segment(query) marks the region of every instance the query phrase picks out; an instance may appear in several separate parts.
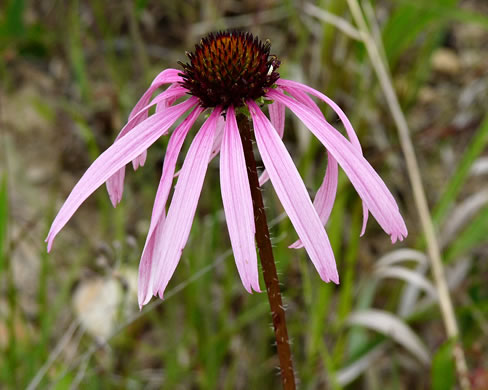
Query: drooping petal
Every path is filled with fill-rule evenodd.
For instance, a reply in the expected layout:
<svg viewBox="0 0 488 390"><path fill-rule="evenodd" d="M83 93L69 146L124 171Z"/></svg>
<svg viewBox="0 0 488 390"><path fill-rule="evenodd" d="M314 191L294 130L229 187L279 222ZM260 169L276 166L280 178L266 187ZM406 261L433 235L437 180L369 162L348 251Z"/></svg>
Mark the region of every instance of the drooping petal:
<svg viewBox="0 0 488 390"><path fill-rule="evenodd" d="M150 282L154 296L157 292L161 298L181 256L184 247L188 239L208 164L215 133L217 120L222 110L217 106L195 137L189 149L177 182L167 217L160 234L156 239Z"/></svg>
<svg viewBox="0 0 488 390"><path fill-rule="evenodd" d="M156 238L158 235L158 230L162 228L165 218L165 207L172 185L177 159L186 136L198 117L204 110L201 106L197 106L193 111L172 133L168 144L164 160L162 174L154 202L150 226L139 266L138 289L138 299L140 307L148 302L152 295L152 290L149 285L150 275Z"/></svg>
<svg viewBox="0 0 488 390"><path fill-rule="evenodd" d="M173 84L177 83L183 79L179 75L180 71L176 69L169 68L164 70L159 74L155 78L151 84L150 88L146 91L132 110L129 116L129 121L140 114L143 109L143 113L140 116L140 121L137 121L133 124L136 125L147 118L148 114L148 111L142 108L147 105L150 100L153 93L164 84ZM147 154L145 150L142 154L132 161L134 170L137 170L139 166L143 166L145 162ZM182 96L186 91L181 94Z"/></svg>
<svg viewBox="0 0 488 390"><path fill-rule="evenodd" d="M118 170L145 150L170 128L175 121L186 111L198 103L197 98L191 98L186 101L176 106L171 107L161 113L155 114L142 123L137 126L135 130L118 140L95 160L75 186L54 220L46 240L48 243L48 251L51 249L54 238L75 212L82 203L101 185Z"/></svg>
<svg viewBox="0 0 488 390"><path fill-rule="evenodd" d="M364 158L338 131L307 107L282 93L272 90L267 93L270 99L280 101L292 110L332 154L344 170L358 193L382 228L391 236L393 243L397 238L401 240L407 235L407 230L398 208L396 202L384 183L368 162Z"/></svg>
<svg viewBox="0 0 488 390"><path fill-rule="evenodd" d="M303 104L307 106L311 109L318 115L325 118L322 112L318 106L306 93L299 89L288 87L287 86L286 91L287 92L298 101Z"/></svg>
<svg viewBox="0 0 488 390"><path fill-rule="evenodd" d="M285 106L279 102L274 102L268 106L269 112L270 120L273 126L282 139L284 134L285 120ZM261 175L260 174L259 181L259 185L262 186L269 180L269 175L265 169Z"/></svg>
<svg viewBox="0 0 488 390"><path fill-rule="evenodd" d="M116 138L115 142L124 136L140 123L147 119L149 109L156 104L159 104L183 96L186 92L185 88L174 86L159 94L151 103L144 106L137 112L133 111L137 108L134 108L132 113L128 122L120 132ZM108 193L113 206L115 207L120 202L122 198L125 173L125 165L106 181L106 184ZM138 166L144 165L146 157L146 151L144 151L132 161L135 170ZM141 103L142 97L141 99L138 104Z"/></svg>
<svg viewBox="0 0 488 390"><path fill-rule="evenodd" d="M354 148L362 155L362 149L358 138L347 117L337 105L329 98L319 92L314 90L319 95L323 96L326 101L327 102L332 104L335 111L341 118L346 129L346 132ZM298 101L314 111L319 116L325 120L324 116L316 104L302 89L287 87L286 91ZM363 223L360 235L361 237L364 233L367 225L369 211L364 201L362 202L363 214ZM304 86L306 87L311 89L310 87ZM334 194L334 200L335 198L335 192Z"/></svg>
<svg viewBox="0 0 488 390"><path fill-rule="evenodd" d="M159 112L174 104L174 103L178 98L182 96L183 95L178 94L178 95L171 96L157 103L156 106L155 112ZM176 88L181 88L181 90L185 90L177 84L171 84L165 91L167 94L169 90L170 91L169 93Z"/></svg>
<svg viewBox="0 0 488 390"><path fill-rule="evenodd" d="M149 106L138 113L138 114L145 119L148 115L148 109L156 103L156 107L155 112L160 112L166 108L174 104L177 99L182 96L187 92L184 88L179 87L178 84L171 84L166 90L166 91L159 95ZM136 170L140 167L144 166L147 158L147 151L145 151L132 161L133 169ZM163 100L161 98L164 93L170 95ZM118 202L120 202L120 198Z"/></svg>
<svg viewBox="0 0 488 390"><path fill-rule="evenodd" d="M314 199L314 206L322 222L325 226L329 217L336 197L338 174L338 167L337 162L332 155L328 152L328 162L326 172L322 183ZM308 95L300 90L292 88L287 88L287 92L291 95L298 101L302 103L311 109L325 121L325 118L319 108ZM296 249L303 247L300 239L288 247Z"/></svg>
<svg viewBox="0 0 488 390"><path fill-rule="evenodd" d="M209 160L210 162L220 151L222 140L224 133L225 120L224 120L223 116L220 116L217 121L216 130L213 143L212 150Z"/></svg>
<svg viewBox="0 0 488 390"><path fill-rule="evenodd" d="M326 171L323 181L317 192L313 202L313 204L322 223L325 226L330 216L336 196L338 180L338 165L331 153L328 153L328 159ZM304 247L301 240L299 240L288 247L290 248L296 249Z"/></svg>
<svg viewBox="0 0 488 390"><path fill-rule="evenodd" d="M323 226L326 224L330 216L335 199L338 181L338 166L337 162L331 153L328 153L328 162L325 177L314 199L314 206L316 209Z"/></svg>
<svg viewBox="0 0 488 390"><path fill-rule="evenodd" d="M254 240L255 230L252 201L242 143L237 125L234 108L230 106L227 111L220 158L220 171L221 191L227 225L236 264L243 284L248 292L252 294L252 289L260 292L256 249Z"/></svg>
<svg viewBox="0 0 488 390"><path fill-rule="evenodd" d="M273 126L277 132L281 139L283 137L285 124L285 111L286 107L282 103L278 102L273 102L272 104L268 105L270 120Z"/></svg>
<svg viewBox="0 0 488 390"><path fill-rule="evenodd" d="M291 88L302 91L317 97L322 100L331 107L338 116L343 124L347 134L352 144L359 150L361 150L361 146L359 140L355 131L352 125L347 117L340 107L331 99L319 91L304 84L292 80L280 79L277 82L277 84L287 91L290 87Z"/></svg>
<svg viewBox="0 0 488 390"><path fill-rule="evenodd" d="M220 151L222 140L224 130L225 120L222 115L220 116L217 121L213 144L212 146L212 150L211 154L209 158L209 162L213 160L219 153ZM178 177L181 171L177 171L174 175L174 177Z"/></svg>
<svg viewBox="0 0 488 390"><path fill-rule="evenodd" d="M265 166L269 173L270 179L281 202L305 248L322 279L327 282L331 280L338 284L339 279L332 249L324 228L313 206L305 186L292 160L283 143L270 122L253 101L247 101L254 125L254 129L258 148Z"/></svg>

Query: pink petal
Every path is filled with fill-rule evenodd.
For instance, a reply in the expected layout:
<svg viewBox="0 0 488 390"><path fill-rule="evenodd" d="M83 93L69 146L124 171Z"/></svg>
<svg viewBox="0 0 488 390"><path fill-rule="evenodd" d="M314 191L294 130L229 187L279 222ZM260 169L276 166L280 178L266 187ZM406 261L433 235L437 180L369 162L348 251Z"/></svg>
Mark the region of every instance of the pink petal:
<svg viewBox="0 0 488 390"><path fill-rule="evenodd" d="M182 79L180 75L182 72L181 70L171 68L167 68L158 74L155 78L151 84L151 87L156 86L158 87L164 84L171 83L176 83L182 81Z"/></svg>
<svg viewBox="0 0 488 390"><path fill-rule="evenodd" d="M151 98L153 93L164 84L169 84L178 85L180 84L175 84L182 80L181 76L179 76L180 70L168 68L162 71L153 81L150 87L140 99L131 112L129 116L129 121L136 116L139 116L140 120L135 122L131 128L147 118L149 112L145 108ZM139 166L143 166L146 159L146 153L145 151L132 162L134 170L137 170ZM182 96L186 91L179 95ZM140 116L141 111L144 113Z"/></svg>
<svg viewBox="0 0 488 390"><path fill-rule="evenodd" d="M153 208L150 226L139 267L138 298L140 308L149 301L152 295L152 288L149 284L153 258L153 253L158 232L163 226L165 218L165 207L172 185L177 159L184 141L188 132L191 128L198 117L204 110L201 106L197 106L193 111L173 132L170 138L164 160L162 175L158 188Z"/></svg>
<svg viewBox="0 0 488 390"><path fill-rule="evenodd" d="M272 104L268 105L270 120L273 126L277 132L281 139L283 137L285 124L285 107L282 103L278 102L273 102Z"/></svg>
<svg viewBox="0 0 488 390"><path fill-rule="evenodd" d="M215 133L217 120L222 110L217 106L195 137L187 153L174 193L167 217L160 235L157 236L150 280L154 296L157 292L161 298L181 256L184 247L188 239L207 168Z"/></svg>
<svg viewBox="0 0 488 390"><path fill-rule="evenodd" d="M338 174L338 167L337 162L332 155L328 152L328 163L325 175L322 183L314 199L314 206L324 226L325 226L329 217L336 197ZM313 111L325 121L323 114L319 108L307 94L298 89L292 88L287 88L287 90L296 100L312 109ZM303 245L299 239L296 242L288 247L296 249L303 247Z"/></svg>
<svg viewBox="0 0 488 390"><path fill-rule="evenodd" d="M227 225L236 263L243 285L248 292L252 294L252 289L260 292L256 249L254 239L255 230L252 201L243 149L233 106L227 110L220 160L220 171L221 191Z"/></svg>
<svg viewBox="0 0 488 390"><path fill-rule="evenodd" d="M338 179L338 165L331 153L328 153L328 160L326 172L324 179L316 194L313 204L322 223L325 226L330 216L336 196ZM288 247L290 248L297 249L303 247L303 245L300 240L297 241Z"/></svg>
<svg viewBox="0 0 488 390"><path fill-rule="evenodd" d="M378 222L394 241L398 238L402 240L407 234L407 229L398 209L396 202L384 183L368 162L364 158L338 131L307 107L280 92L272 90L267 93L270 99L280 101L293 111L331 153L342 167L348 176L356 190Z"/></svg>
<svg viewBox="0 0 488 390"><path fill-rule="evenodd" d="M276 130L282 139L284 134L285 118L285 106L279 102L274 102L268 105L269 113L270 120L273 126ZM265 169L259 177L259 185L262 186L269 180L269 175Z"/></svg>
<svg viewBox="0 0 488 390"><path fill-rule="evenodd" d="M346 132L351 142L358 152L362 155L362 149L358 138L354 130L347 117L336 103L326 96L319 92L305 85L301 84L307 91L310 90L314 91L315 95L326 101L334 110L338 115L346 128ZM312 109L319 116L325 120L323 115L319 108L315 103L302 89L296 88L286 87L286 91L299 102ZM363 206L363 224L360 236L364 235L368 219L368 208L363 200L362 208ZM290 81L290 83L296 83L291 81ZM285 80L286 83L288 80ZM335 193L334 198L335 200Z"/></svg>
<svg viewBox="0 0 488 390"><path fill-rule="evenodd" d="M224 132L225 120L223 116L220 116L217 122L215 135L211 154L209 160L210 162L220 151L221 145Z"/></svg>
<svg viewBox="0 0 488 390"><path fill-rule="evenodd" d="M212 151L210 156L209 158L209 162L211 161L219 154L221 146L224 130L225 120L223 116L220 116L217 121L216 130L212 147ZM177 171L174 176L174 177L178 177L181 171Z"/></svg>
<svg viewBox="0 0 488 390"><path fill-rule="evenodd" d="M171 84L167 89L167 90L154 99L154 100L147 108L142 110L143 112L143 116L148 117L148 108L156 103L156 107L155 112L160 112L174 104L177 99L187 93L186 89L177 87L177 84ZM136 170L140 167L144 166L147 156L147 151L144 151L142 154L132 161L133 169ZM168 91L171 95L163 100L160 100L163 94L168 94ZM119 199L117 203L119 203L121 199L122 193ZM181 88L177 92L176 88ZM170 93L172 92L176 92L174 95ZM171 88L174 91L169 91ZM116 205L114 203L114 208ZM141 112L137 113L140 114ZM122 184L123 187L123 181Z"/></svg>
<svg viewBox="0 0 488 390"><path fill-rule="evenodd" d="M197 98L191 98L186 101L176 106L167 109L165 112L156 114L137 126L135 130L118 140L95 160L75 186L54 220L46 240L48 243L48 252L51 249L54 238L75 212L82 203L102 184L118 170L145 150L170 128L175 121L186 111L193 106L197 104Z"/></svg>
<svg viewBox="0 0 488 390"><path fill-rule="evenodd" d="M144 165L147 158L147 151L143 151L143 153L137 157L132 162L133 168L135 172L139 167L145 166Z"/></svg>
<svg viewBox="0 0 488 390"><path fill-rule="evenodd" d="M145 100L144 96L139 101L132 111L128 122L120 132L115 141L119 140L129 132L136 126L147 118L149 108L156 104L159 104L182 96L188 91L181 87L174 86L161 93L149 104L145 106L141 105L152 96L149 94L149 98ZM125 174L125 165L111 177L107 181L106 185L109 196L114 207L121 201ZM139 166L143 166L147 155L145 150L133 160L133 165L135 170Z"/></svg>
<svg viewBox="0 0 488 390"><path fill-rule="evenodd" d="M339 117L344 126L349 138L354 146L357 150L361 150L361 146L359 140L355 131L354 130L352 125L347 117L340 107L331 99L325 95L318 91L304 84L295 81L283 79L278 79L277 84L286 90L290 88L302 91L317 97L322 100L331 107L334 111Z"/></svg>
<svg viewBox="0 0 488 390"><path fill-rule="evenodd" d="M155 112L159 112L174 104L174 103L178 98L182 96L182 95L178 94L178 95L168 97L163 100L158 102L156 106ZM170 90L174 90L176 88L181 88L181 90L185 90L184 94L188 92L183 88L178 85L180 84L172 84L166 89L165 93L166 92Z"/></svg>
<svg viewBox="0 0 488 390"><path fill-rule="evenodd" d="M339 279L332 249L324 228L313 206L304 184L294 164L283 143L270 122L253 101L247 101L253 121L258 149L276 192L298 235L304 244L305 248L322 279L327 282L331 280L338 284Z"/></svg>

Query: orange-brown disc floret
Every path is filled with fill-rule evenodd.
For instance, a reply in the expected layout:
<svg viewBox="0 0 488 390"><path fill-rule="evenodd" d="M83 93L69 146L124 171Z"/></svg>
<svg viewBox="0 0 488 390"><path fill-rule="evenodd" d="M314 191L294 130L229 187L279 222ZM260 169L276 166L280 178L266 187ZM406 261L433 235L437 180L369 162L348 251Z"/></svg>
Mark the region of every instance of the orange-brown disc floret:
<svg viewBox="0 0 488 390"><path fill-rule="evenodd" d="M270 42L263 43L256 37L249 33L235 32L220 32L216 34L210 34L201 40L199 44L195 45L195 51L187 54L190 60L187 64L180 63L184 72L180 74L183 80L180 84L189 90L190 94L199 98L202 107L212 107L221 106L225 108L231 105L238 107L243 105L248 98L254 100L265 95L267 91L280 77L276 70L281 62L274 56L270 55Z"/></svg>

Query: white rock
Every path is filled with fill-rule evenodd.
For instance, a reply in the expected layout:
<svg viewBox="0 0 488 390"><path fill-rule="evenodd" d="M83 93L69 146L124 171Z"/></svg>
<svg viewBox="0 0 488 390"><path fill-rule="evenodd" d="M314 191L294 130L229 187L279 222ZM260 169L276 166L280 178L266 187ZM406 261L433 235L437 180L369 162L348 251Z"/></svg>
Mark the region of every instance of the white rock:
<svg viewBox="0 0 488 390"><path fill-rule="evenodd" d="M76 290L73 297L73 302L74 310L81 324L88 333L102 341L107 340L113 331L116 324L120 323L120 314L124 317L137 309L136 301L137 295L137 272L132 269L123 269L105 278L98 277L83 281Z"/></svg>

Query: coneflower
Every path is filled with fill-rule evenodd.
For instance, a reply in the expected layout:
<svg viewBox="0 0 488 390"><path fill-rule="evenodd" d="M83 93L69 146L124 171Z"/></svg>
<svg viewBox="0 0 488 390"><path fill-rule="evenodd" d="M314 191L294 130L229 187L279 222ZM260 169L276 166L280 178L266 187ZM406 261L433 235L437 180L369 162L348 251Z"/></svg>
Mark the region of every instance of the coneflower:
<svg viewBox="0 0 488 390"><path fill-rule="evenodd" d="M155 200L148 234L139 267L138 297L140 306L144 305L155 295L163 296L166 287L175 270L188 238L209 162L220 150L220 175L222 199L234 257L241 280L247 292L260 291L255 240L255 236L263 260L255 221L258 209L254 194L253 180L249 172L252 147L251 138L255 138L266 171L260 178L261 185L269 178L300 239L292 247L304 247L322 279L338 283L339 279L334 256L324 227L333 205L337 187L338 164L343 168L363 202L363 234L369 211L393 241L406 237L407 229L394 199L382 180L363 156L358 138L343 111L330 99L315 89L294 81L281 79L277 71L281 62L270 53L270 43L263 43L249 33L222 32L204 37L191 53L187 53L190 62L182 65L183 70L167 69L158 75L131 112L128 122L111 146L95 160L74 188L54 220L46 240L50 250L55 237L82 203L105 182L114 207L122 199L125 165L132 161L135 170L145 163L147 149L161 136L167 134L178 119L186 115L182 123L172 131L165 156L162 174ZM305 186L282 140L285 120L285 108L290 109L320 141L328 151L328 164L324 180L312 203ZM204 112L210 114L194 137L183 164L167 214L166 205L175 175L175 165L185 138L197 119ZM345 127L349 141L328 123L310 95L322 100L336 112ZM155 91L167 84L169 88L152 98ZM268 106L269 120L262 110L263 106ZM254 130L252 135L247 115L251 118ZM154 106L156 112L149 117L149 109ZM180 103L174 103L186 95L187 99Z"/></svg>

